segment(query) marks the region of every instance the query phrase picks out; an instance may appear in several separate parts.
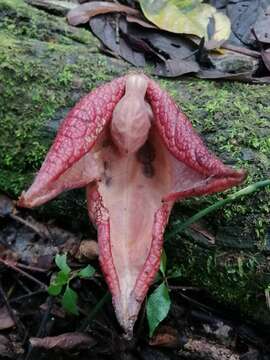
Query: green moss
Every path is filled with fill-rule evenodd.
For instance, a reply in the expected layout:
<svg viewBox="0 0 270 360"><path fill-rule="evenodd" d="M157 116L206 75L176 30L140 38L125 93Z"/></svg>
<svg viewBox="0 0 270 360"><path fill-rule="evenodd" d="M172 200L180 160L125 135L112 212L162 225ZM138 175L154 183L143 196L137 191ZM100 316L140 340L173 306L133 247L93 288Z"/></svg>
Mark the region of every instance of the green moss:
<svg viewBox="0 0 270 360"><path fill-rule="evenodd" d="M174 269L180 269L183 281L191 281L193 285L207 289L215 299L224 304L237 311L244 316L264 323L270 326L270 319L265 297L265 291L269 286L269 279L267 275L269 272L269 265L262 255L249 252L236 251L228 252L217 249L207 249L195 244L192 244L184 238L180 240L181 246L181 251L177 249L170 253L173 259L177 259L174 263ZM169 255L171 250L168 250Z"/></svg>

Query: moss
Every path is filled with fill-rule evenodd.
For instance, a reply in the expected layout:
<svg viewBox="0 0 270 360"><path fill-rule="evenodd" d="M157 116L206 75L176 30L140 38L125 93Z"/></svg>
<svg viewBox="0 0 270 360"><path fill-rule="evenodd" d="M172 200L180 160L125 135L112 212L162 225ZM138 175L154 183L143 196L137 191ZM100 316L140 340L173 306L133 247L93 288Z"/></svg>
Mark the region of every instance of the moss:
<svg viewBox="0 0 270 360"><path fill-rule="evenodd" d="M270 326L269 310L266 303L265 292L269 286L269 265L265 259L261 254L255 254L251 252L235 251L228 252L218 249L206 249L197 244L194 245L183 237L180 241L181 245L181 251L177 249L172 252L168 248L168 252L174 260L174 270L179 269L182 276L182 281L189 281L195 286L206 289L216 300L241 314L243 317L247 317Z"/></svg>

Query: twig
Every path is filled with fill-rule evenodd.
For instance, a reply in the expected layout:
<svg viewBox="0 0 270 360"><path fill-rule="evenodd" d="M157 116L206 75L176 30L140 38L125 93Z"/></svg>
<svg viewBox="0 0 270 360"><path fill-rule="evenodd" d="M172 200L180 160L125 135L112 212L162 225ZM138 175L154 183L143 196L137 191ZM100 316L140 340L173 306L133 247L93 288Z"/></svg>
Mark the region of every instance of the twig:
<svg viewBox="0 0 270 360"><path fill-rule="evenodd" d="M227 198L220 200L208 207L200 211L185 221L181 224L175 226L166 237L166 241L174 237L181 232L185 230L188 226L197 221L203 217L225 205L234 201L240 197L251 194L259 190L260 189L270 185L270 180L264 180L252 184L234 193L227 196Z"/></svg>
<svg viewBox="0 0 270 360"><path fill-rule="evenodd" d="M9 301L10 303L19 302L22 300L24 300L36 295L46 292L46 290L39 290L23 295L13 298L12 297Z"/></svg>
<svg viewBox="0 0 270 360"><path fill-rule="evenodd" d="M48 306L44 314L40 325L36 335L37 339L39 337L44 337L45 333L45 327L52 308L53 301L51 296L49 297ZM24 360L29 360L31 357L33 349L33 347L30 343L29 346L28 351L27 353Z"/></svg>
<svg viewBox="0 0 270 360"><path fill-rule="evenodd" d="M40 286L46 290L47 290L48 286L43 283L34 277L23 270L17 267L13 262L6 260L5 260L0 257L0 262L6 266L10 268L11 268L17 272L18 272L29 279L36 283Z"/></svg>
<svg viewBox="0 0 270 360"><path fill-rule="evenodd" d="M2 286L1 281L0 284L0 296L3 300L4 303L8 311L10 316L16 325L17 328L20 335L21 336L25 333L25 329L23 324L22 323L17 317L13 311L13 310L10 305L5 293Z"/></svg>

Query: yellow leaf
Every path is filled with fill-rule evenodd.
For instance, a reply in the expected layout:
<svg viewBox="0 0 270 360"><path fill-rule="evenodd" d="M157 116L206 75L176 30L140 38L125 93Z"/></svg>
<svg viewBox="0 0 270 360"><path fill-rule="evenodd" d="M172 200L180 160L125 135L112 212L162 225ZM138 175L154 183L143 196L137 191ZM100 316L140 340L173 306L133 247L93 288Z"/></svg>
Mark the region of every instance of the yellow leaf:
<svg viewBox="0 0 270 360"><path fill-rule="evenodd" d="M206 41L210 40L215 43L228 39L230 32L230 20L226 15L219 12L212 6L208 4L202 4L200 0L185 0L181 1L171 0L139 0L143 12L145 17L161 29L176 33L192 34L201 38L204 37ZM211 18L214 25L214 32L210 39L208 37L207 27Z"/></svg>

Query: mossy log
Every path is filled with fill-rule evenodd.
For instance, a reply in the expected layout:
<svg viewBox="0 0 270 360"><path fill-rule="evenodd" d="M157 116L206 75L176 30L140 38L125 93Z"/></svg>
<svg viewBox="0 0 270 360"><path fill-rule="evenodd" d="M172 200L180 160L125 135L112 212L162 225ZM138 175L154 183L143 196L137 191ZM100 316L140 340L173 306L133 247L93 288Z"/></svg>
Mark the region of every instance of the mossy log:
<svg viewBox="0 0 270 360"><path fill-rule="evenodd" d="M72 106L86 93L100 84L128 71L129 65L102 55L98 52L98 42L89 31L68 26L64 18L51 15L27 5L23 0L0 0L0 190L15 198L29 185L41 164L61 121ZM270 288L270 266L268 260L268 253L270 249L270 190L264 189L256 194L240 200L207 217L204 221L189 229L178 238L166 245L170 259L169 266L180 268L183 278L207 290L220 301L241 309L241 312L270 325L270 312L267 308L265 294ZM246 184L268 178L270 174L270 123L269 88L264 85L253 85L240 83L203 81L183 78L175 80L159 80L162 86L167 89L190 118L194 126L204 138L208 146L229 165L246 168L249 174ZM85 225L86 232L91 231L88 222L83 190L73 190L37 210L48 217L63 220L75 229ZM218 194L213 196L185 201L175 206L167 232L176 219L183 219L227 195Z"/></svg>

